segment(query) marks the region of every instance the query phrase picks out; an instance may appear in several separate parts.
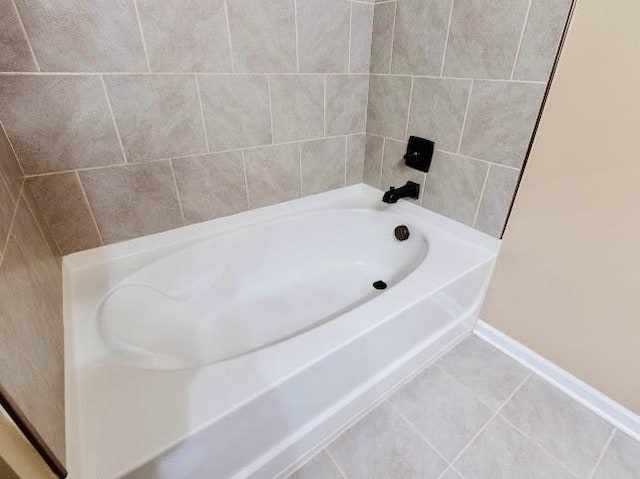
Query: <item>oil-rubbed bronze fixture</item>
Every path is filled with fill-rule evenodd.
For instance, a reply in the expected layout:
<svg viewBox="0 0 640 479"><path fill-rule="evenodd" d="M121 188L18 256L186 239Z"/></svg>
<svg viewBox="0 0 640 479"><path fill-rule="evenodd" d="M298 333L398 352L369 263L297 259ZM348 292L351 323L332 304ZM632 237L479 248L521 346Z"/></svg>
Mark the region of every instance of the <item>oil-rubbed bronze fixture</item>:
<svg viewBox="0 0 640 479"><path fill-rule="evenodd" d="M428 172L431 164L434 148L434 142L429 140L413 136L411 136L408 143L406 153L404 156L406 166L410 167L423 172Z"/></svg>

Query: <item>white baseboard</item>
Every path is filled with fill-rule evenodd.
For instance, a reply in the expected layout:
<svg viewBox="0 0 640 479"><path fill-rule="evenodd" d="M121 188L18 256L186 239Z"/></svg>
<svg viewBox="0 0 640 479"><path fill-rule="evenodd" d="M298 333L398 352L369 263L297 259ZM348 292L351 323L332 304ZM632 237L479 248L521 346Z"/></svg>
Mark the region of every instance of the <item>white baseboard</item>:
<svg viewBox="0 0 640 479"><path fill-rule="evenodd" d="M556 365L485 322L478 320L474 329L475 334L557 387L584 406L636 440L640 442L640 417L636 414Z"/></svg>

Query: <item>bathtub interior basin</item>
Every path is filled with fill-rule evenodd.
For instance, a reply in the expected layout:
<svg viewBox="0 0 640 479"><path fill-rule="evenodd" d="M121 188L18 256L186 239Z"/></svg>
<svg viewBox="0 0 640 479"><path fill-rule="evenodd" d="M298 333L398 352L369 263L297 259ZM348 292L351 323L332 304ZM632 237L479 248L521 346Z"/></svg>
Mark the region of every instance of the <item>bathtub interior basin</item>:
<svg viewBox="0 0 640 479"><path fill-rule="evenodd" d="M257 351L303 333L351 310L383 292L372 285L381 280L390 289L414 270L427 255L428 243L421 231L408 225L411 235L401 242L394 235L394 229L406 220L390 211L379 212L363 209L343 209L302 214L221 235L161 258L127 276L104 299L97 310L97 319L104 341L132 366L154 369L176 369L202 366Z"/></svg>

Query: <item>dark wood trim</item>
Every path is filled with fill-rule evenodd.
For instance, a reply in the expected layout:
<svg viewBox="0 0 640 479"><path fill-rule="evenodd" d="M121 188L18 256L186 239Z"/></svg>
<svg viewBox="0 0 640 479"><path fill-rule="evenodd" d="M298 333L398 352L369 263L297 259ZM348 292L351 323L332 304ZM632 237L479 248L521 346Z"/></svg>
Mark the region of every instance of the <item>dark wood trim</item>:
<svg viewBox="0 0 640 479"><path fill-rule="evenodd" d="M508 222L512 212L517 195L533 145L539 126L557 68L565 42L572 17L576 6L577 0L572 0L562 34L561 38L547 84L541 105L532 134L527 150L523 164L520 171L516 187L500 237L501 240L504 236Z"/></svg>
<svg viewBox="0 0 640 479"><path fill-rule="evenodd" d="M42 437L1 384L0 385L0 404L8 414L12 420L56 476L63 479L68 475L65 467L56 456L46 443Z"/></svg>

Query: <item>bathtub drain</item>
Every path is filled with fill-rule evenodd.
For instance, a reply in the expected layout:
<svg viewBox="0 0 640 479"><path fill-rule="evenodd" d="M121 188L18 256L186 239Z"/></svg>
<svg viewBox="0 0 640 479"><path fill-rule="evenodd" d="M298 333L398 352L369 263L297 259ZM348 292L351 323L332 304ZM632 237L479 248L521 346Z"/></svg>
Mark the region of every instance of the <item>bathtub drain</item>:
<svg viewBox="0 0 640 479"><path fill-rule="evenodd" d="M378 290L383 290L387 288L387 284L383 281L379 280L380 281L376 281L373 283L373 287Z"/></svg>

